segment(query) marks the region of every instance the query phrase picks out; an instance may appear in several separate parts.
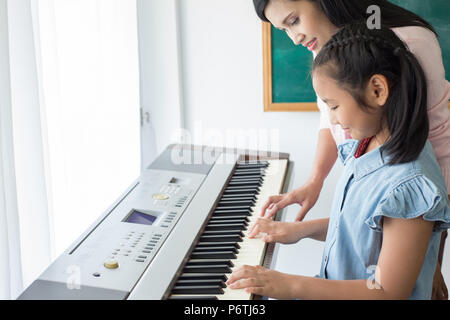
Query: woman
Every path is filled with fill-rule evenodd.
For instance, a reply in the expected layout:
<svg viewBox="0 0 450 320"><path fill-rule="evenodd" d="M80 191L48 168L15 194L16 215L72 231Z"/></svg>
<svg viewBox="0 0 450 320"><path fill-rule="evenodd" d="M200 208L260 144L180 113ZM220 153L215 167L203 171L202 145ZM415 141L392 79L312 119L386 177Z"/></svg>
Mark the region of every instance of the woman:
<svg viewBox="0 0 450 320"><path fill-rule="evenodd" d="M450 95L450 84L446 80L442 60L441 50L433 27L423 19L413 13L384 0L253 0L256 12L263 21L269 22L275 27L286 32L296 46L300 44L306 47L316 56L325 43L341 28L345 25L368 18L367 9L374 4L380 8L382 24L392 29L396 34L408 47L420 63L425 73L428 87L428 114L430 122L429 138L446 182L447 190L450 190L450 150L447 146L450 141L450 120L447 106ZM313 207L317 200L325 180L337 158L337 146L350 137L340 126L330 124L328 109L322 100L318 99L318 105L321 112L320 127L316 155L310 177L304 185L288 193L270 197L262 209L261 215L268 217L275 215L277 211L293 203L298 203L302 207L295 220L301 221L309 210ZM448 299L448 292L441 273L442 253L447 232L442 233L439 259L435 273L432 299Z"/></svg>

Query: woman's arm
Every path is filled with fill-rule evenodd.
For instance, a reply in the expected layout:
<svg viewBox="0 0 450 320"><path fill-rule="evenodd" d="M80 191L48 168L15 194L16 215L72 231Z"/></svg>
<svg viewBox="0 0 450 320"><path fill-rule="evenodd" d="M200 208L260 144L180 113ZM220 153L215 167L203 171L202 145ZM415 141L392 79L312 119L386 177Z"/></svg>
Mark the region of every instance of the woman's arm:
<svg viewBox="0 0 450 320"><path fill-rule="evenodd" d="M291 204L297 203L301 205L301 209L297 215L294 221L302 221L307 213L315 204L318 198L325 180L337 159L337 149L336 144L329 128L324 128L319 131L317 148L315 158L311 172L309 177L305 184L298 188L282 195L276 195L269 197L269 198L261 209L261 215L270 218L276 214L280 210Z"/></svg>
<svg viewBox="0 0 450 320"><path fill-rule="evenodd" d="M314 163L309 177L308 182L323 185L324 180L328 175L336 161L337 157L337 148L336 143L333 137L329 128L324 128L319 131L318 140Z"/></svg>

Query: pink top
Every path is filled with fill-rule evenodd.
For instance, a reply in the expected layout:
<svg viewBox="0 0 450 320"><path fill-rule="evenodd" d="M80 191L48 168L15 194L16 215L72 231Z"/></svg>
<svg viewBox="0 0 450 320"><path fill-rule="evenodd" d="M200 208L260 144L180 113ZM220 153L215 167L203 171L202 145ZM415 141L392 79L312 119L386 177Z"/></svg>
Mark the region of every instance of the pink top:
<svg viewBox="0 0 450 320"><path fill-rule="evenodd" d="M396 34L408 47L418 60L424 71L427 79L428 91L428 113L430 125L429 139L432 145L447 185L447 190L450 195L450 113L448 109L448 101L450 98L450 84L445 78L445 70L443 64L441 49L437 38L434 33L428 29L421 27L412 26L392 29ZM329 128L337 144L341 144L345 139L352 138L338 125L331 125L329 118L329 113L327 105L318 97L318 106L321 112L320 123L320 129Z"/></svg>

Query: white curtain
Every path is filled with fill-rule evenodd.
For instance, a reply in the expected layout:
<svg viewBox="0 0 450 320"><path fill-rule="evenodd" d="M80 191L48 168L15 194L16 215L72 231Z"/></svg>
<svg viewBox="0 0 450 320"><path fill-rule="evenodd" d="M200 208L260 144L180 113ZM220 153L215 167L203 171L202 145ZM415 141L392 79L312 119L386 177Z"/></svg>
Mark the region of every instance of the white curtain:
<svg viewBox="0 0 450 320"><path fill-rule="evenodd" d="M0 244L0 284L0 299L8 298L13 294L19 292L22 284L20 261L20 248L16 245L20 243L19 236L19 228L17 210L17 200L15 178L14 161L12 137L12 123L10 86L9 63L8 29L6 0L0 0L0 148Z"/></svg>
<svg viewBox="0 0 450 320"><path fill-rule="evenodd" d="M0 219L1 223L0 262L0 298L7 299L14 298L21 292L24 279L32 278L38 275L50 262L50 227L47 197L39 100L39 90L31 13L31 4L29 0L1 0L0 14L1 52L1 95L1 159L2 163L0 187Z"/></svg>
<svg viewBox="0 0 450 320"><path fill-rule="evenodd" d="M45 115L47 132L45 139L48 146L48 186L51 190L51 204L54 251L57 256L65 249L138 177L140 170L140 127L139 70L136 2L132 0L32 0L35 9L39 39L39 49L42 91L41 98L42 111Z"/></svg>
<svg viewBox="0 0 450 320"><path fill-rule="evenodd" d="M14 299L71 243L136 179L140 171L139 106L139 76L136 11L135 0L0 0L0 183L0 299Z"/></svg>

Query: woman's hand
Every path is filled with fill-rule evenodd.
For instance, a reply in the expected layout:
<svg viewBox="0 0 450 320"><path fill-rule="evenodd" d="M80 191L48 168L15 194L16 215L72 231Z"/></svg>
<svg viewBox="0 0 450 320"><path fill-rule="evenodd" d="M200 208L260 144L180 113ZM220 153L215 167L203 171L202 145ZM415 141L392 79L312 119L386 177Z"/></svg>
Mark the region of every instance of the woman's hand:
<svg viewBox="0 0 450 320"><path fill-rule="evenodd" d="M270 196L262 208L260 216L270 218L274 216L278 211L284 208L289 205L296 203L302 207L295 219L295 221L302 221L307 213L315 204L318 198L322 188L323 184L314 182L308 182L299 188L291 191L287 193L279 195ZM266 214L266 209L268 211Z"/></svg>
<svg viewBox="0 0 450 320"><path fill-rule="evenodd" d="M274 221L270 219L264 218L258 218L254 224L250 228L248 232L248 237L253 238L257 236L260 232L268 234L261 239L265 242L277 242L287 244L295 243L304 238L302 231L302 222L284 222Z"/></svg>
<svg viewBox="0 0 450 320"><path fill-rule="evenodd" d="M265 296L277 299L295 299L294 292L295 276L267 269L260 266L251 266L245 265L236 269L231 275L226 283L230 289L245 289L246 292L263 296Z"/></svg>

